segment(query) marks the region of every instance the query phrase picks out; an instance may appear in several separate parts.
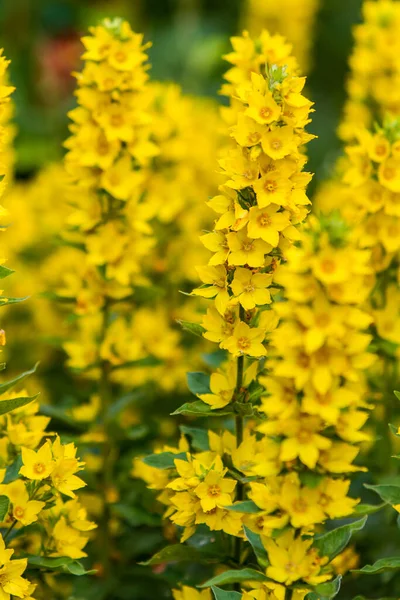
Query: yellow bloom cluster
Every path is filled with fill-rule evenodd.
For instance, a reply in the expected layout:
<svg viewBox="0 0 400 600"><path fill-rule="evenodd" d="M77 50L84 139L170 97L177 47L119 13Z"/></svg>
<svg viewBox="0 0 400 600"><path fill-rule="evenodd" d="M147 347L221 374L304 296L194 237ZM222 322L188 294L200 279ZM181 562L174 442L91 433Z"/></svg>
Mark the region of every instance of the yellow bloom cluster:
<svg viewBox="0 0 400 600"><path fill-rule="evenodd" d="M45 433L50 419L38 414L39 405L24 389L16 393L12 389L32 372L28 372L0 384L0 462L1 526L4 533L0 538L0 596L6 600L12 597L31 599L37 585L22 577L28 564L27 553L36 555L36 564L40 566L42 557L62 557L65 564L86 555L83 549L88 540L88 531L94 528L95 524L87 521L85 509L81 507L74 492L83 487L85 483L76 475L84 466L75 455L77 451L73 443L63 445L54 433ZM5 178L11 171L11 153L7 151L12 128L7 126L11 111L9 97L14 88L7 85L6 71L8 64L0 51L0 116L2 128L0 139L5 149L3 163L3 147L0 146L2 186ZM33 534L18 531L34 523L38 526ZM7 277L12 271L1 265L1 278ZM2 297L1 305L13 304L16 300ZM5 333L1 331L1 346L5 345ZM6 542L13 544L13 549L6 548ZM83 570L81 565L75 563L75 568ZM25 557L13 559L14 554ZM73 500L65 502L65 495Z"/></svg>
<svg viewBox="0 0 400 600"><path fill-rule="evenodd" d="M359 430L366 420L360 371L372 362L366 350L370 338L361 331L370 324L370 317L347 303L358 301L359 289L350 288L350 283L362 288L369 273L367 253L353 249L351 270L346 267L350 255L333 246L328 234L315 229L299 249L292 243L301 237L298 226L307 216L309 200L304 189L312 176L302 170L306 160L299 148L313 137L304 131L312 105L301 93L306 80L297 75L295 61L288 55L289 47L281 38L264 32L256 45L248 35L233 39L234 51L226 57L232 64L224 90L233 97L227 113L233 143L219 161L225 181L220 187L220 194L208 202L218 215L213 231L200 236L204 244L213 254L207 266L197 268L203 284L192 293L214 300L203 319L203 335L226 352L218 370L210 376L197 372L188 375L189 388L201 400L178 408L177 413L195 416L235 416L235 433L209 430L206 438L193 439L194 452L184 436L177 448L166 447L134 467L134 475L144 477L150 488L162 491L157 498L167 506L166 517L183 530L182 541L187 540L203 523L212 531L222 531L236 538L234 559L240 569L243 530L251 544L256 536L267 558L265 572L271 582L256 586L256 591L244 592L243 598L285 598L285 587L301 581L304 589L293 597L304 598L307 590L333 578L333 568L314 544L312 534L325 520L351 515L358 501L347 496L350 482L340 475L356 469L352 463L359 450L351 444L366 439ZM292 284L288 286L288 302L270 303L288 279ZM198 592L185 588L175 593L178 598L197 598ZM257 382L257 374L263 367L268 353L268 373ZM283 321L282 328L276 329L279 316ZM290 266L279 266L283 258ZM268 386L268 396L260 384ZM261 417L261 425L252 419Z"/></svg>
<svg viewBox="0 0 400 600"><path fill-rule="evenodd" d="M310 57L313 39L314 26L319 6L319 0L282 0L280 3L268 0L246 0L244 12L244 27L249 30L251 35L259 35L263 28L273 33L278 33L284 36L293 46L293 52L299 62L302 72L306 73L310 67Z"/></svg>
<svg viewBox="0 0 400 600"><path fill-rule="evenodd" d="M400 49L398 35L398 30L400 22L400 4L394 0L363 1L363 23L354 27L355 46L350 61L351 74L347 84L348 99L344 108L344 117L339 129L339 134L342 139L351 140L356 133L359 127L370 127L377 118L381 119L385 112L398 114L400 109L400 66L397 58Z"/></svg>

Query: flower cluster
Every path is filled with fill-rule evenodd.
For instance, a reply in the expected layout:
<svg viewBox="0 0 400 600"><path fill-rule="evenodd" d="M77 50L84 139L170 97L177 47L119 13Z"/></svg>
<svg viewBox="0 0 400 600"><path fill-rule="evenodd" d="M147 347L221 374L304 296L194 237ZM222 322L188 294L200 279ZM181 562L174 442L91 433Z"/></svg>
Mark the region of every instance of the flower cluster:
<svg viewBox="0 0 400 600"><path fill-rule="evenodd" d="M164 447L135 465L133 474L145 478L150 488L161 491L157 499L168 507L165 514L182 532L181 542L191 538L203 524L212 532L222 532L234 538L232 558L237 571L229 571L229 577L217 576L205 584L214 586L225 581L243 585L241 567L248 553L243 546L243 536L253 546L266 583L252 584L250 574L241 598L283 598L293 584L302 582L302 590L293 592L293 598L304 598L312 587L318 592L320 585L334 586L332 556L323 545L314 544L313 533L328 519L352 515L358 502L347 495L350 482L343 474L357 469L352 463L359 449L352 445L367 438L360 430L366 419L363 382L360 372L372 362L366 350L370 338L363 333L371 318L354 307L360 290L350 288L350 282L362 288L369 273L368 254L352 248L353 270L343 269L350 256L332 245L328 235L317 230L299 249L292 243L301 237L298 225L306 218L309 201L304 190L311 176L302 170L306 159L300 148L313 137L304 131L312 105L301 93L306 80L296 75L296 66L281 38L264 32L256 45L248 35L233 39L234 51L226 57L232 64L224 91L233 96L230 108L225 111L233 142L219 162L225 181L220 187L220 194L208 202L218 215L213 231L200 236L203 243L213 253L208 265L197 268L203 284L192 294L214 300L202 321L203 336L219 345L219 369L210 376L203 373L188 373L188 384L198 400L177 409L176 414L209 417L235 416L235 434L224 426L199 434L200 430L186 426L178 448ZM287 279L295 283L289 288L288 301L271 304L274 296L278 297ZM198 598L200 593L186 587L174 592L177 598ZM257 380L266 360L268 371ZM284 324L276 329L279 316ZM291 266L280 266L283 259ZM258 570L257 581L264 581ZM277 64L268 60L277 56Z"/></svg>
<svg viewBox="0 0 400 600"><path fill-rule="evenodd" d="M397 58L399 50L398 28L400 23L400 5L394 0L382 0L376 1L368 0L363 3L363 23L355 26L354 31L355 45L349 61L351 72L347 85L348 98L344 108L344 117L339 129L339 134L342 139L349 140L353 139L359 127L371 127L376 118L381 118L386 113L398 113L400 109L400 68Z"/></svg>
<svg viewBox="0 0 400 600"><path fill-rule="evenodd" d="M284 0L280 3L268 2L261 0L247 0L245 4L244 25L249 31L253 35L259 34L263 28L273 33L278 33L284 36L289 42L293 44L293 52L298 60L302 70L305 74L309 70L310 64L310 59L313 37L314 26L319 5L319 0Z"/></svg>

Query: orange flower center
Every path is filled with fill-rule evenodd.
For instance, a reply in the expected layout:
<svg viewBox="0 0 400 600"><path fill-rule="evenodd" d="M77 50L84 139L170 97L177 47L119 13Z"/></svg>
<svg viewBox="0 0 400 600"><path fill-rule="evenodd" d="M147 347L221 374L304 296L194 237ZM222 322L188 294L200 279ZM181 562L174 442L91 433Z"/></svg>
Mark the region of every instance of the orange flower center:
<svg viewBox="0 0 400 600"><path fill-rule="evenodd" d="M238 338L237 343L238 348L243 351L248 350L251 346L251 342L247 337L241 336L243 337Z"/></svg>
<svg viewBox="0 0 400 600"><path fill-rule="evenodd" d="M209 486L208 491L208 495L212 497L215 497L220 495L221 491L220 487L218 485L214 484L214 485Z"/></svg>
<svg viewBox="0 0 400 600"><path fill-rule="evenodd" d="M45 465L44 464L39 462L34 464L33 469L34 473L38 474L39 475L44 473L46 469Z"/></svg>
<svg viewBox="0 0 400 600"><path fill-rule="evenodd" d="M305 429L301 429L298 433L298 435L297 435L299 443L304 444L309 443L312 435L311 432Z"/></svg>
<svg viewBox="0 0 400 600"><path fill-rule="evenodd" d="M388 180L392 180L395 176L396 172L394 168L386 167L383 171L384 178Z"/></svg>
<svg viewBox="0 0 400 600"><path fill-rule="evenodd" d="M16 506L13 512L16 519L19 519L23 517L25 512L23 508L19 506Z"/></svg>
<svg viewBox="0 0 400 600"><path fill-rule="evenodd" d="M123 118L121 114L115 114L111 116L110 121L111 125L114 127L120 127L123 123L124 122Z"/></svg>
<svg viewBox="0 0 400 600"><path fill-rule="evenodd" d="M126 53L121 51L120 51L116 53L115 56L116 61L121 63L125 61L126 59Z"/></svg>
<svg viewBox="0 0 400 600"><path fill-rule="evenodd" d="M245 242L243 245L243 251L248 252L252 251L253 249L253 242Z"/></svg>
<svg viewBox="0 0 400 600"><path fill-rule="evenodd" d="M297 512L304 513L307 509L307 504L303 498L297 498L293 503L293 509Z"/></svg>
<svg viewBox="0 0 400 600"><path fill-rule="evenodd" d="M335 263L333 260L329 259L324 259L321 263L321 270L325 273L330 274L334 272L336 267Z"/></svg>
<svg viewBox="0 0 400 600"><path fill-rule="evenodd" d="M253 174L251 170L249 169L244 172L243 173L243 177L246 179L251 180L253 178Z"/></svg>
<svg viewBox="0 0 400 600"><path fill-rule="evenodd" d="M260 139L260 134L256 132L252 132L254 133L249 134L248 138L250 143L257 143Z"/></svg>
<svg viewBox="0 0 400 600"><path fill-rule="evenodd" d="M276 190L278 186L276 180L266 180L263 187L264 187L265 192L270 193L274 193Z"/></svg>
<svg viewBox="0 0 400 600"><path fill-rule="evenodd" d="M265 119L270 117L272 113L272 111L270 107L262 107L259 112L260 116Z"/></svg>
<svg viewBox="0 0 400 600"><path fill-rule="evenodd" d="M257 221L260 227L267 227L271 225L272 221L270 217L267 213L262 213L262 214L258 216Z"/></svg>
<svg viewBox="0 0 400 600"><path fill-rule="evenodd" d="M329 314L323 313L319 315L318 315L315 320L316 320L316 324L320 327L325 327L329 324L330 320Z"/></svg>
<svg viewBox="0 0 400 600"><path fill-rule="evenodd" d="M278 150L282 148L282 142L278 139L276 139L271 142L271 146L274 150Z"/></svg>

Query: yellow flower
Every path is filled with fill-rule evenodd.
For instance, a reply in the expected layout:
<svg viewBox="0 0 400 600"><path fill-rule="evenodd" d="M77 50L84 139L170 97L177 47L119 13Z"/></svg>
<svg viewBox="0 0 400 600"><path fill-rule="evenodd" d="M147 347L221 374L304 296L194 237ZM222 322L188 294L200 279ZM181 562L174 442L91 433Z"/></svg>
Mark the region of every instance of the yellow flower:
<svg viewBox="0 0 400 600"><path fill-rule="evenodd" d="M214 470L210 470L207 474L204 479L195 489L195 493L200 500L201 507L206 512L229 505L233 503L232 495L236 486L236 480L225 478L223 473Z"/></svg>
<svg viewBox="0 0 400 600"><path fill-rule="evenodd" d="M241 321L234 328L232 336L221 343L221 347L229 351L234 356L246 355L256 357L266 356L267 352L263 343L265 336L265 330L258 328L251 328L245 323Z"/></svg>
<svg viewBox="0 0 400 600"><path fill-rule="evenodd" d="M265 255L273 248L263 240L259 239L252 239L247 236L246 231L243 230L238 232L232 232L227 235L227 239L230 252L228 258L229 265L243 265L247 264L251 267L260 267L264 266L265 260Z"/></svg>
<svg viewBox="0 0 400 600"><path fill-rule="evenodd" d="M212 409L222 408L230 403L232 399L235 387L235 374L232 370L231 373L212 373L210 379L210 387L211 393L205 394L200 394L198 397L204 402L210 405Z"/></svg>
<svg viewBox="0 0 400 600"><path fill-rule="evenodd" d="M273 204L261 209L256 207L252 207L249 212L248 235L251 238L260 238L262 239L273 247L278 246L280 237L279 234L290 226L289 213L284 211L282 212L278 212L279 206Z"/></svg>
<svg viewBox="0 0 400 600"><path fill-rule="evenodd" d="M251 118L258 123L262 125L268 125L276 121L278 121L281 113L281 109L274 100L272 93L268 90L266 90L262 93L255 89L247 98L248 108L246 109L244 114ZM263 81L265 86L265 80L261 77Z"/></svg>
<svg viewBox="0 0 400 600"><path fill-rule="evenodd" d="M238 300L245 310L251 310L257 305L271 304L271 296L268 288L272 282L272 275L261 273L254 273L248 269L239 267L235 269L234 278L230 286L236 299Z"/></svg>
<svg viewBox="0 0 400 600"><path fill-rule="evenodd" d="M280 507L289 514L291 525L295 528L305 527L319 523L323 523L326 517L320 503L320 494L317 489L308 488L305 486L301 486L299 478L297 474L293 473L286 476L282 485L280 499Z"/></svg>
<svg viewBox="0 0 400 600"><path fill-rule="evenodd" d="M393 157L388 157L385 161L381 163L378 170L378 174L379 182L385 187L390 190L394 192L400 192L400 160Z"/></svg>
<svg viewBox="0 0 400 600"><path fill-rule="evenodd" d="M256 194L258 207L261 209L266 207L273 203L277 205L286 206L288 203L290 195L293 185L289 179L282 174L279 169L278 170L269 172L264 175L255 182L253 187Z"/></svg>
<svg viewBox="0 0 400 600"><path fill-rule="evenodd" d="M53 459L52 450L50 441L47 440L37 452L28 448L22 447L22 459L23 465L20 470L20 474L32 480L41 480L50 476L55 467L55 462Z"/></svg>
<svg viewBox="0 0 400 600"><path fill-rule="evenodd" d="M193 588L186 586L181 587L183 588L179 589L172 590L174 600L211 600L211 593L209 589L207 589L200 591Z"/></svg>
<svg viewBox="0 0 400 600"><path fill-rule="evenodd" d="M297 150L294 135L293 128L289 126L285 126L281 127L278 127L264 134L262 138L261 143L263 150L268 156L275 160L283 159L288 155Z"/></svg>
<svg viewBox="0 0 400 600"><path fill-rule="evenodd" d="M228 287L226 270L224 266L219 265L217 266L197 267L197 271L201 279L206 286L193 290L192 294L207 298L214 298L216 308L220 314L224 314L227 308L229 301Z"/></svg>
<svg viewBox="0 0 400 600"><path fill-rule="evenodd" d="M1 485L2 493L8 497L12 505L12 516L23 525L28 525L36 521L40 512L44 507L46 503L36 500L30 500L28 492L25 483L20 479L15 480L15 481L5 485Z"/></svg>

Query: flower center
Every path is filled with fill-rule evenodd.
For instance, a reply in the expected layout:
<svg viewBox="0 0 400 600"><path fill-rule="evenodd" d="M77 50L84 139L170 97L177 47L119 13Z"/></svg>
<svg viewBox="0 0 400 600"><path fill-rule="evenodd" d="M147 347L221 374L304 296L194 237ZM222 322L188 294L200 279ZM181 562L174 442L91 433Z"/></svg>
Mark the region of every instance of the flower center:
<svg viewBox="0 0 400 600"><path fill-rule="evenodd" d="M248 252L252 251L253 249L253 243L251 242L245 242L243 245L243 251Z"/></svg>
<svg viewBox="0 0 400 600"><path fill-rule="evenodd" d="M303 498L297 498L293 503L293 507L296 512L304 513L307 509L307 504Z"/></svg>
<svg viewBox="0 0 400 600"><path fill-rule="evenodd" d="M260 116L265 119L270 117L272 113L272 112L271 108L267 107L262 107L259 112Z"/></svg>
<svg viewBox="0 0 400 600"><path fill-rule="evenodd" d="M243 336L243 337L238 338L237 343L238 348L243 351L247 350L250 348L251 344L250 340L246 337Z"/></svg>
<svg viewBox="0 0 400 600"><path fill-rule="evenodd" d="M244 178L249 180L253 179L253 174L251 170L249 169L242 173Z"/></svg>
<svg viewBox="0 0 400 600"><path fill-rule="evenodd" d="M276 190L278 186L276 180L266 180L263 187L264 187L264 190L268 193L274 193Z"/></svg>
<svg viewBox="0 0 400 600"><path fill-rule="evenodd" d="M334 272L336 267L335 268L335 263L333 260L329 259L324 259L321 263L321 270L325 273L329 274Z"/></svg>
<svg viewBox="0 0 400 600"><path fill-rule="evenodd" d="M297 435L299 443L304 444L309 443L311 439L311 432L305 429L301 429L298 433L298 435Z"/></svg>
<svg viewBox="0 0 400 600"><path fill-rule="evenodd" d="M118 127L122 125L123 123L123 119L122 115L118 114L111 115L110 122L113 127Z"/></svg>
<svg viewBox="0 0 400 600"><path fill-rule="evenodd" d="M244 290L246 293L250 293L254 291L255 290L255 286L252 284L247 284L249 285L245 286Z"/></svg>
<svg viewBox="0 0 400 600"><path fill-rule="evenodd" d="M19 506L16 506L14 509L13 513L16 519L20 519L23 517L25 512L23 508Z"/></svg>
<svg viewBox="0 0 400 600"><path fill-rule="evenodd" d="M115 56L116 61L121 63L125 61L126 59L126 54L124 52L120 51L116 53Z"/></svg>
<svg viewBox="0 0 400 600"><path fill-rule="evenodd" d="M271 146L274 150L278 150L282 148L282 142L278 139L276 139L271 142Z"/></svg>
<svg viewBox="0 0 400 600"><path fill-rule="evenodd" d="M384 178L388 180L392 180L395 176L395 169L394 169L390 167L386 167L383 171Z"/></svg>
<svg viewBox="0 0 400 600"><path fill-rule="evenodd" d="M328 314L324 313L319 315L318 315L315 320L316 320L316 324L320 327L325 327L329 324L330 320L330 318Z"/></svg>
<svg viewBox="0 0 400 600"><path fill-rule="evenodd" d="M267 227L271 225L272 221L269 215L265 213L262 213L258 218L257 220L260 227Z"/></svg>
<svg viewBox="0 0 400 600"><path fill-rule="evenodd" d="M221 491L220 487L218 485L214 484L214 485L209 486L208 491L208 495L212 497L215 497L220 495Z"/></svg>
<svg viewBox="0 0 400 600"><path fill-rule="evenodd" d="M39 462L34 464L33 469L34 472L39 475L44 473L46 469L45 465L44 464Z"/></svg>
<svg viewBox="0 0 400 600"><path fill-rule="evenodd" d="M252 143L257 143L260 139L260 134L256 132L252 132L254 133L249 134L248 138L251 144Z"/></svg>

